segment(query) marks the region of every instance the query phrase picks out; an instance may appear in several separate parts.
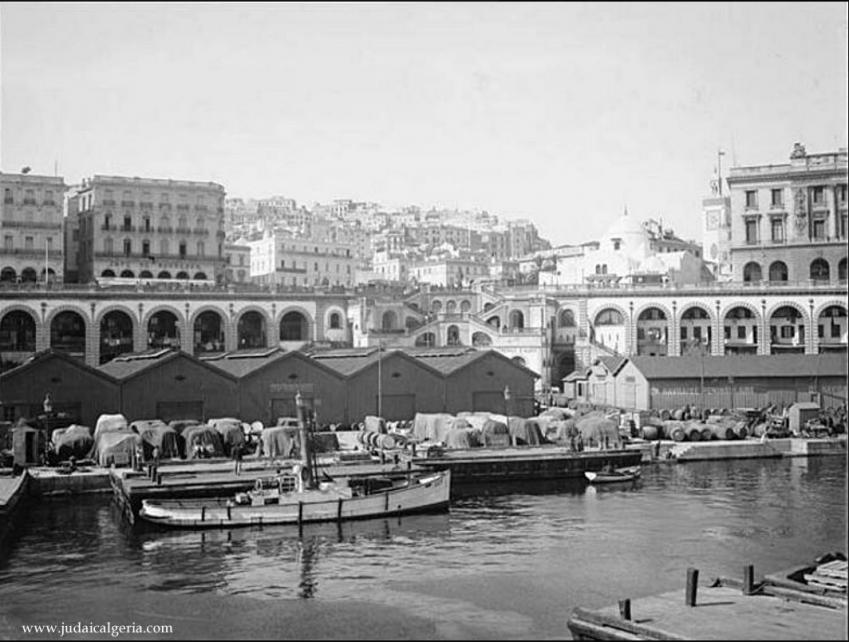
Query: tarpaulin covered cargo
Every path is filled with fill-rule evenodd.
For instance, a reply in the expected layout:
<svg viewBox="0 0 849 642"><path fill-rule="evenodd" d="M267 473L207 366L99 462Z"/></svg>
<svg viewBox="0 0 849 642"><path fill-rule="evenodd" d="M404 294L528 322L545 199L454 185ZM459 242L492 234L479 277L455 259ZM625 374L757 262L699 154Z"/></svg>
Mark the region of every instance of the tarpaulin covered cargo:
<svg viewBox="0 0 849 642"><path fill-rule="evenodd" d="M143 456L146 461L154 458L154 449L158 449L160 459L174 459L182 457L184 453L183 441L178 432L157 418L153 420L138 420L131 423L130 429L142 438Z"/></svg>
<svg viewBox="0 0 849 642"><path fill-rule="evenodd" d="M414 420L413 433L416 438L421 441L444 442L446 435L454 420L452 415L445 413L416 413Z"/></svg>
<svg viewBox="0 0 849 642"><path fill-rule="evenodd" d="M180 436L188 428L193 426L204 425L200 421L192 419L182 419L180 420L173 420L168 422L168 426L175 430Z"/></svg>
<svg viewBox="0 0 849 642"><path fill-rule="evenodd" d="M490 413L486 412L461 412L456 416L459 418L465 419L469 425L479 430L482 430L485 423L490 417Z"/></svg>
<svg viewBox="0 0 849 642"><path fill-rule="evenodd" d="M240 448L244 450L246 441L242 423L239 419L232 418L209 419L208 424L216 430L220 435L223 449L225 456L231 456L235 448Z"/></svg>
<svg viewBox="0 0 849 642"><path fill-rule="evenodd" d="M565 420L571 418L576 414L575 411L567 408L557 407L551 407L539 414L539 418L548 418L551 420Z"/></svg>
<svg viewBox="0 0 849 642"><path fill-rule="evenodd" d="M479 447L482 445L480 433L477 429L470 427L465 428L452 428L448 430L445 440L446 447L453 449L465 449Z"/></svg>
<svg viewBox="0 0 849 642"><path fill-rule="evenodd" d="M621 438L619 434L618 423L601 414L594 413L584 416L577 420L576 425L582 436L584 443L588 445L605 445L617 448L621 446ZM605 444L605 437L607 441Z"/></svg>
<svg viewBox="0 0 849 642"><path fill-rule="evenodd" d="M73 456L78 459L82 459L88 457L92 450L94 443L90 427L75 424L67 428L63 429L63 433L56 440L56 435L54 432L54 439L55 451L60 461L68 459Z"/></svg>
<svg viewBox="0 0 849 642"><path fill-rule="evenodd" d="M140 436L129 430L103 431L95 440L94 459L101 467L108 467L114 463L117 466L130 465L137 449L141 447L142 441Z"/></svg>
<svg viewBox="0 0 849 642"><path fill-rule="evenodd" d="M127 419L123 414L103 414L99 416L96 425L94 435L93 434L95 442L97 442L99 436L105 432L118 431L125 431L129 430Z"/></svg>
<svg viewBox="0 0 849 642"><path fill-rule="evenodd" d="M519 417L512 416L508 418L508 427L513 445L537 445L545 443L538 424L534 421Z"/></svg>
<svg viewBox="0 0 849 642"><path fill-rule="evenodd" d="M192 459L216 457L222 457L224 454L223 447L220 436L216 430L210 426L204 425L186 427L182 434L187 459Z"/></svg>
<svg viewBox="0 0 849 642"><path fill-rule="evenodd" d="M386 422L383 418L371 415L367 415L364 419L364 430L368 432L377 432L383 434L387 432Z"/></svg>
<svg viewBox="0 0 849 642"><path fill-rule="evenodd" d="M490 418L484 424L482 431L482 440L485 447L507 447L511 445L511 439L509 430L506 423Z"/></svg>
<svg viewBox="0 0 849 642"><path fill-rule="evenodd" d="M289 427L281 426L279 427L271 427L264 429L261 436L262 442L262 455L265 457L291 459L299 456L300 433L299 429Z"/></svg>

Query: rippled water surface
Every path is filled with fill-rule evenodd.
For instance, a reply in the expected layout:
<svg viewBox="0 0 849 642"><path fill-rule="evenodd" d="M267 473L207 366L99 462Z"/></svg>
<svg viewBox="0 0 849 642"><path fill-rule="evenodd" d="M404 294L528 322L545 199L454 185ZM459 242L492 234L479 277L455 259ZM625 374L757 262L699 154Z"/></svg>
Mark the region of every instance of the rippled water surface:
<svg viewBox="0 0 849 642"><path fill-rule="evenodd" d="M639 483L593 487L582 482L468 489L448 513L305 527L300 537L296 526L202 532L153 530L125 524L107 496L45 501L31 505L0 551L0 638L22 638L22 623L170 624L174 633L162 638L463 638L570 638L566 622L574 606L600 607L622 599L683 588L687 566L698 567L703 577L741 576L743 564L753 563L758 575L808 561L825 551L846 550L847 468L843 456L805 459L665 464L646 467Z"/></svg>

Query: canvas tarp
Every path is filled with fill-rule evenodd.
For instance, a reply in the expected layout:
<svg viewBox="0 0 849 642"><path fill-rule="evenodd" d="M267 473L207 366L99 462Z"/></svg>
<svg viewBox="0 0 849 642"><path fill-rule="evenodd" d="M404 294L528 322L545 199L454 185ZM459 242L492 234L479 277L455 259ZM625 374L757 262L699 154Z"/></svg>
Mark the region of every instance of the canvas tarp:
<svg viewBox="0 0 849 642"><path fill-rule="evenodd" d="M377 432L384 435L387 431L386 422L382 417L367 415L364 419L364 430L368 432Z"/></svg>
<svg viewBox="0 0 849 642"><path fill-rule="evenodd" d="M132 422L131 429L142 438L143 456L146 461L154 457L154 448L158 448L160 459L174 459L183 456L182 440L176 430L167 425L162 420L139 420Z"/></svg>
<svg viewBox="0 0 849 642"><path fill-rule="evenodd" d="M484 424L482 431L482 437L483 445L487 447L507 447L511 445L510 433L506 423L492 419L488 419Z"/></svg>
<svg viewBox="0 0 849 642"><path fill-rule="evenodd" d="M469 425L479 430L482 430L484 425L490 418L490 413L484 412L471 412L465 411L457 414L458 419L459 418L465 419Z"/></svg>
<svg viewBox="0 0 849 642"><path fill-rule="evenodd" d="M538 445L545 442L542 435L538 424L534 421L519 417L512 416L508 418L508 427L513 445Z"/></svg>
<svg viewBox="0 0 849 642"><path fill-rule="evenodd" d="M220 435L214 428L204 425L199 425L186 428L182 434L185 447L185 454L188 459L206 458L215 457L222 457L224 453Z"/></svg>
<svg viewBox="0 0 849 642"><path fill-rule="evenodd" d="M548 418L551 420L565 420L573 417L576 413L571 409L559 407L551 407L539 414L539 418Z"/></svg>
<svg viewBox="0 0 849 642"><path fill-rule="evenodd" d="M94 438L95 442L97 442L99 436L105 432L128 430L128 423L126 417L122 414L101 414L98 419L95 427Z"/></svg>
<svg viewBox="0 0 849 642"><path fill-rule="evenodd" d="M210 419L208 424L220 434L224 455L231 456L235 448L242 448L244 451L245 443L245 433L240 420L233 418L221 418L217 419Z"/></svg>
<svg viewBox="0 0 849 642"><path fill-rule="evenodd" d="M444 442L447 435L448 430L452 425L455 418L451 415L446 413L416 413L414 420L413 433L416 439L420 441Z"/></svg>
<svg viewBox="0 0 849 642"><path fill-rule="evenodd" d="M564 420L552 420L546 423L543 435L549 442L569 442L572 437L577 437L578 432L574 418Z"/></svg>
<svg viewBox="0 0 849 642"><path fill-rule="evenodd" d="M576 425L580 433L585 444L590 446L597 445L605 445L605 436L607 439L607 445L611 447L621 447L621 438L619 434L618 424L614 421L599 413L592 413L577 420Z"/></svg>
<svg viewBox="0 0 849 642"><path fill-rule="evenodd" d="M338 433L326 431L324 432L311 433L311 444L313 453L328 453L340 450L340 446L337 434Z"/></svg>
<svg viewBox="0 0 849 642"><path fill-rule="evenodd" d="M168 426L174 429L177 433L181 435L186 429L190 427L200 425L204 425L200 421L189 419L183 420L173 420L168 423Z"/></svg>
<svg viewBox="0 0 849 642"><path fill-rule="evenodd" d="M56 440L56 432L54 436L55 451L60 461L68 459L72 456L78 459L82 459L88 457L94 444L94 440L91 434L91 428L84 426L75 424L61 430L65 431Z"/></svg>
<svg viewBox="0 0 849 642"><path fill-rule="evenodd" d="M264 457L288 459L298 457L300 440L299 435L299 429L289 427L281 426L279 427L271 427L264 429L261 436L262 444L262 454Z"/></svg>
<svg viewBox="0 0 849 642"><path fill-rule="evenodd" d="M104 431L95 439L94 459L101 467L109 467L113 462L117 465L130 465L137 449L141 447L141 437L135 433L128 430Z"/></svg>
<svg viewBox="0 0 849 642"><path fill-rule="evenodd" d="M445 439L446 448L457 449L464 449L480 447L481 445L480 431L472 427L452 427L447 432Z"/></svg>

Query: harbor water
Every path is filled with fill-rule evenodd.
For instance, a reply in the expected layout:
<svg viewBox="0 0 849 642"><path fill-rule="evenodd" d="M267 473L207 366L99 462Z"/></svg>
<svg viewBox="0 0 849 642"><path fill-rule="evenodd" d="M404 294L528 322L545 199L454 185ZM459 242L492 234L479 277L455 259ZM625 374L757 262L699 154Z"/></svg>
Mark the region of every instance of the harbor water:
<svg viewBox="0 0 849 642"><path fill-rule="evenodd" d="M744 564L754 564L756 576L810 561L824 552L847 550L847 466L845 456L647 465L639 482L596 487L578 482L466 488L447 513L324 525L219 531L165 531L125 523L108 495L30 503L0 549L0 639L57 639L58 634L24 632L23 625L85 625L170 626L169 633L123 632L122 639L266 639L569 639L567 621L574 606L601 607L622 599L681 589L683 601L687 566L698 568L703 579L720 575L741 577ZM65 639L105 639L111 635L65 633Z"/></svg>

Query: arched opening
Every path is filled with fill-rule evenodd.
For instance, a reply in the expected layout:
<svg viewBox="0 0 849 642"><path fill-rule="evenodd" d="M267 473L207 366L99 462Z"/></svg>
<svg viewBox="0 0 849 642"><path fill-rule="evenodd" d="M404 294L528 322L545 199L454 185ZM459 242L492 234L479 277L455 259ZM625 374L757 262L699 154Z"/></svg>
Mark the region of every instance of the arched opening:
<svg viewBox="0 0 849 642"><path fill-rule="evenodd" d="M434 300L431 304L431 309L432 313L436 314L440 312L442 309L442 305L441 301L437 300Z"/></svg>
<svg viewBox="0 0 849 642"><path fill-rule="evenodd" d="M139 278L144 279L149 279L153 278L153 274L149 271L148 270L144 270L140 272L139 277Z"/></svg>
<svg viewBox="0 0 849 642"><path fill-rule="evenodd" d="M416 317L408 316L405 320L405 327L410 331L414 330L418 328L422 325L420 321Z"/></svg>
<svg viewBox="0 0 849 642"><path fill-rule="evenodd" d="M112 278L116 277L116 273L112 270L110 269L106 269L102 271L101 276L103 278Z"/></svg>
<svg viewBox="0 0 849 642"><path fill-rule="evenodd" d="M828 282L830 278L830 267L828 262L825 259L819 258L813 261L810 265L810 279L813 281Z"/></svg>
<svg viewBox="0 0 849 642"><path fill-rule="evenodd" d="M640 313L637 320L637 351L638 355L657 356L666 356L668 352L667 319L665 313L658 307L649 307Z"/></svg>
<svg viewBox="0 0 849 642"><path fill-rule="evenodd" d="M208 310L198 315L194 321L193 334L193 348L194 354L198 354L222 352L225 348L224 325L220 314L214 311Z"/></svg>
<svg viewBox="0 0 849 642"><path fill-rule="evenodd" d="M735 306L725 315L724 324L724 354L756 354L759 339L758 334L758 321L751 309L741 306Z"/></svg>
<svg viewBox="0 0 849 642"><path fill-rule="evenodd" d="M680 335L681 355L688 355L710 354L712 339L712 328L710 316L707 311L698 306L690 306L684 310L681 316L680 329Z"/></svg>
<svg viewBox="0 0 849 642"><path fill-rule="evenodd" d="M460 307L461 313L469 313L471 310L471 306L472 308L471 302L467 300L463 300L461 303Z"/></svg>
<svg viewBox="0 0 849 642"><path fill-rule="evenodd" d="M759 264L755 262L749 262L744 266L743 275L743 282L758 282L762 280L761 268Z"/></svg>
<svg viewBox="0 0 849 642"><path fill-rule="evenodd" d="M237 343L238 349L246 349L263 348L267 346L266 327L266 321L264 316L256 311L252 310L246 312L240 316L237 325Z"/></svg>
<svg viewBox="0 0 849 642"><path fill-rule="evenodd" d="M824 309L820 314L818 318L818 326L819 352L829 352L838 351L845 352L847 349L847 308L837 305L831 305Z"/></svg>
<svg viewBox="0 0 849 642"><path fill-rule="evenodd" d="M447 328L446 340L447 338L447 345L455 346L461 344L460 339L459 329L457 325L452 325Z"/></svg>
<svg viewBox="0 0 849 642"><path fill-rule="evenodd" d="M180 280L187 280L190 278L188 273L184 271L180 271L176 274L175 279Z"/></svg>
<svg viewBox="0 0 849 642"><path fill-rule="evenodd" d="M847 258L842 258L838 264L838 279L841 283L845 283L847 280Z"/></svg>
<svg viewBox="0 0 849 642"><path fill-rule="evenodd" d="M453 300L449 300L446 305L445 310L446 308L446 313L451 314L455 313L456 311L456 302Z"/></svg>
<svg viewBox="0 0 849 642"><path fill-rule="evenodd" d="M575 370L576 364L575 354L573 350L568 350L560 355L557 360L557 369L554 381L558 384L561 390L563 389L562 382L563 378L569 375Z"/></svg>
<svg viewBox="0 0 849 642"><path fill-rule="evenodd" d="M560 312L558 323L560 327L575 327L576 325L574 314L573 310L565 309Z"/></svg>
<svg viewBox="0 0 849 642"><path fill-rule="evenodd" d="M487 334L483 332L477 332L473 333L472 338L472 346L479 348L488 347L492 345L492 341L491 337Z"/></svg>
<svg viewBox="0 0 849 642"><path fill-rule="evenodd" d="M500 317L498 316L493 316L486 320L487 324L497 329L500 329L501 323Z"/></svg>
<svg viewBox="0 0 849 642"><path fill-rule="evenodd" d="M0 273L0 282L15 282L17 279L17 273L13 268L9 267L4 267Z"/></svg>
<svg viewBox="0 0 849 642"><path fill-rule="evenodd" d="M496 306L491 302L486 302L488 303L484 304L483 311L486 312L494 308Z"/></svg>
<svg viewBox="0 0 849 642"><path fill-rule="evenodd" d="M46 272L46 280L45 277L45 270L46 269L42 268L41 273L41 277L43 281L45 280L49 282L55 282L55 272L53 268L48 268Z"/></svg>
<svg viewBox="0 0 849 642"><path fill-rule="evenodd" d="M620 311L613 308L604 308L597 313L593 325L590 329L590 340L600 344L617 352L624 352L626 348L625 324L623 315Z"/></svg>
<svg viewBox="0 0 849 642"><path fill-rule="evenodd" d="M517 310L513 310L510 314L509 319L509 324L511 329L516 330L520 330L524 328L524 315L521 311Z"/></svg>
<svg viewBox="0 0 849 642"><path fill-rule="evenodd" d="M198 272L192 277L196 280L206 280L207 278L206 274L203 272Z"/></svg>
<svg viewBox="0 0 849 642"><path fill-rule="evenodd" d="M279 332L279 337L280 341L305 341L309 339L309 335L308 322L304 315L296 311L290 311L281 318Z"/></svg>
<svg viewBox="0 0 849 642"><path fill-rule="evenodd" d="M329 329L341 329L341 315L335 312L330 314L329 321Z"/></svg>
<svg viewBox="0 0 849 642"><path fill-rule="evenodd" d="M786 264L782 261L774 261L769 268L769 282L784 282L788 281L788 269Z"/></svg>
<svg viewBox="0 0 849 642"><path fill-rule="evenodd" d="M396 329L397 325L397 316L395 312L390 310L384 312L381 318L381 329L384 331L391 331Z"/></svg>
<svg viewBox="0 0 849 642"><path fill-rule="evenodd" d="M436 341L435 334L431 332L427 332L420 335L416 338L415 345L418 347L433 347L436 345Z"/></svg>
<svg viewBox="0 0 849 642"><path fill-rule="evenodd" d="M134 274L132 270L123 270L120 274L121 279L122 278L134 278Z"/></svg>
<svg viewBox="0 0 849 642"><path fill-rule="evenodd" d="M126 313L119 310L113 310L103 316L100 323L100 352L99 363L103 364L125 353L132 352L134 344L133 339L134 331L132 318Z"/></svg>
<svg viewBox="0 0 849 642"><path fill-rule="evenodd" d="M148 348L155 349L180 346L180 331L178 318L172 311L162 310L152 315L148 322L148 326L147 330L148 334Z"/></svg>
<svg viewBox="0 0 849 642"><path fill-rule="evenodd" d="M63 311L56 315L51 322L50 333L50 347L56 350L67 353L76 357L85 357L85 336L86 332L85 321L79 313L71 311Z"/></svg>
<svg viewBox="0 0 849 642"><path fill-rule="evenodd" d="M4 315L0 324L0 352L34 352L36 348L36 324L32 315L24 311L15 310Z"/></svg>
<svg viewBox="0 0 849 642"><path fill-rule="evenodd" d="M169 271L160 271L157 276L158 279L171 279L171 275Z"/></svg>
<svg viewBox="0 0 849 642"><path fill-rule="evenodd" d="M35 269L31 267L27 267L22 270L21 275L21 282L37 282L37 273Z"/></svg>
<svg viewBox="0 0 849 642"><path fill-rule="evenodd" d="M515 363L521 366L525 366L526 362L524 358L520 356L516 356L511 359L514 363Z"/></svg>
<svg viewBox="0 0 849 642"><path fill-rule="evenodd" d="M794 306L782 306L773 313L769 321L770 343L770 350L771 354L784 353L803 353L805 344L805 328L803 316Z"/></svg>

